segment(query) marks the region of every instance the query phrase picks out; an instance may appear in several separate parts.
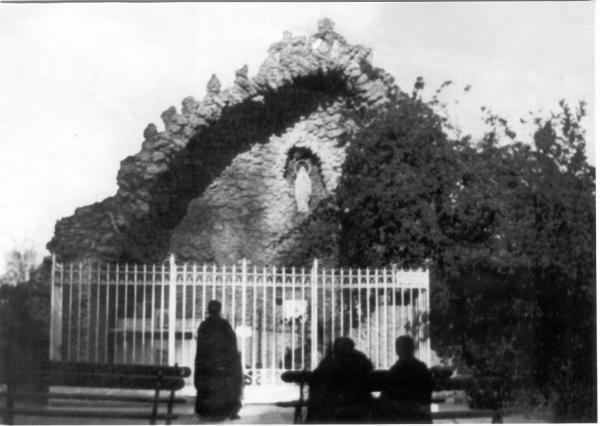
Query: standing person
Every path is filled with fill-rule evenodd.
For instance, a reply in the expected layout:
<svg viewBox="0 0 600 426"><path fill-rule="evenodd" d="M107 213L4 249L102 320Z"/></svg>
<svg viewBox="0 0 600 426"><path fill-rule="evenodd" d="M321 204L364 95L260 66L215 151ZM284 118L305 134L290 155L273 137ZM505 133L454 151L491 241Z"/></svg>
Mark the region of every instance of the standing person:
<svg viewBox="0 0 600 426"><path fill-rule="evenodd" d="M308 406L307 421L317 423L334 423L363 422L369 419L371 407L371 394L369 388L369 374L373 369L373 365L366 355L354 349L354 341L347 337L340 337L335 340L332 348L314 371L311 379Z"/></svg>
<svg viewBox="0 0 600 426"><path fill-rule="evenodd" d="M232 419L239 418L238 412L241 407L242 386L243 380L241 361L237 346L236 336L231 326L221 315L221 303L215 299L208 303L208 317L199 326L197 336L197 348L195 361L194 384L197 390L197 395L195 411L202 416L227 416Z"/></svg>
<svg viewBox="0 0 600 426"><path fill-rule="evenodd" d="M389 382L382 392L380 400L388 415L393 416L395 421L402 423L432 423L431 412L431 397L433 389L433 381L430 372L425 363L414 357L415 345L413 339L407 335L397 337L396 344L397 361L389 370Z"/></svg>

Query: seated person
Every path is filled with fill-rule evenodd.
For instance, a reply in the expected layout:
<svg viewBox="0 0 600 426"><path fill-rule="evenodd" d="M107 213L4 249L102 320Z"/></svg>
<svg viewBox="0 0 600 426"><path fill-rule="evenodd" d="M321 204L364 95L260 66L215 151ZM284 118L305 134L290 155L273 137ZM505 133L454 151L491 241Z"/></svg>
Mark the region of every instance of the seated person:
<svg viewBox="0 0 600 426"><path fill-rule="evenodd" d="M430 407L433 388L433 383L431 375L426 365L414 356L415 345L413 339L408 335L397 337L396 344L397 362L390 368L388 382L382 392L380 399L381 409L386 418L395 422L410 423L432 423Z"/></svg>
<svg viewBox="0 0 600 426"><path fill-rule="evenodd" d="M331 422L335 423L362 422L368 417L371 407L371 395L368 384L369 378L369 373L373 370L373 366L369 359L362 353L354 349L354 343L350 338L340 337L335 340L332 349L313 372L310 387L307 418L308 422L324 423Z"/></svg>

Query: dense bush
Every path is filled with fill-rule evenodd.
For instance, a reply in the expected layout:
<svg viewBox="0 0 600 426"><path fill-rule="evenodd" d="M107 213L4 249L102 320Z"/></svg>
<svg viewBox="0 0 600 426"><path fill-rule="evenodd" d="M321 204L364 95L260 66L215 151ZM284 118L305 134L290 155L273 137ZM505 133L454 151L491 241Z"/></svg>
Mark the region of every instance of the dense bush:
<svg viewBox="0 0 600 426"><path fill-rule="evenodd" d="M457 140L448 137L446 119L416 95L401 97L366 126L349 149L338 194L341 230L340 257L346 266L372 266L396 263L405 266L418 266L428 262L432 271L432 341L439 353L459 360L457 368L482 373L496 373L521 379L523 384L519 394L551 404L556 408L559 420L596 420L595 276L595 170L585 159L585 135L580 124L585 112L583 104L573 111L562 101L559 112L546 119L534 118L535 133L531 143L518 142L504 119L490 114L485 118L491 130L478 142L467 137ZM500 138L510 138L510 143L499 143Z"/></svg>
<svg viewBox="0 0 600 426"><path fill-rule="evenodd" d="M49 274L50 266L47 260L35 271L18 276L16 282L3 280L0 284L0 363L2 367L6 367L7 355L7 346L10 346L12 354L11 359L14 368L31 370L48 358L49 335L50 279ZM15 271L8 270L10 275Z"/></svg>

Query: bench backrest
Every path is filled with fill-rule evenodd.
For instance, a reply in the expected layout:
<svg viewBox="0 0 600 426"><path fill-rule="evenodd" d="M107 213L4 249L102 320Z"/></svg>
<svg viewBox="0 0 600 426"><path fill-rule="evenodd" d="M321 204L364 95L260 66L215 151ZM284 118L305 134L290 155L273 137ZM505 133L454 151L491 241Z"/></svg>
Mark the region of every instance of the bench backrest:
<svg viewBox="0 0 600 426"><path fill-rule="evenodd" d="M443 377L437 377L433 374L434 391L451 390L463 390L473 386L477 383L485 383L492 386L497 385L503 380L497 377L485 377L476 379L472 377L459 377L455 378ZM283 373L281 377L284 382L289 383L295 383L303 385L310 385L313 374L311 371L301 370L291 370ZM375 392L383 390L389 381L389 370L373 370L369 375L370 390Z"/></svg>
<svg viewBox="0 0 600 426"><path fill-rule="evenodd" d="M96 374L100 373L138 375L154 375L161 374L165 376L176 376L185 378L191 376L191 371L189 367L161 365L122 364L111 364L79 362L66 362L48 361L42 365L43 370L65 373L92 373Z"/></svg>
<svg viewBox="0 0 600 426"><path fill-rule="evenodd" d="M151 390L155 389L168 390L178 390L184 387L185 383L184 378L190 376L191 372L188 367L153 365L96 364L90 363L73 363L47 362L36 375L41 383L54 386L64 386L110 388L133 389L142 389ZM20 382L20 377L28 377L32 372L17 371L9 372L10 379L16 384Z"/></svg>
<svg viewBox="0 0 600 426"><path fill-rule="evenodd" d="M288 383L307 384L309 385L313 379L313 374L311 371L295 370L291 370L283 373L281 377L283 381ZM389 381L389 374L388 370L375 370L369 373L369 385L371 391L381 391Z"/></svg>
<svg viewBox="0 0 600 426"><path fill-rule="evenodd" d="M291 370L283 373L281 377L283 381L288 383L307 384L309 385L313 379L313 374L311 371ZM373 370L369 375L369 385L371 391L381 391L389 380L388 370Z"/></svg>
<svg viewBox="0 0 600 426"><path fill-rule="evenodd" d="M106 388L133 389L145 389L178 390L184 387L185 383L184 379L180 377L172 376L134 375L113 374L101 373L71 373L49 372L43 372L41 375L41 380L53 386L68 386L83 387Z"/></svg>

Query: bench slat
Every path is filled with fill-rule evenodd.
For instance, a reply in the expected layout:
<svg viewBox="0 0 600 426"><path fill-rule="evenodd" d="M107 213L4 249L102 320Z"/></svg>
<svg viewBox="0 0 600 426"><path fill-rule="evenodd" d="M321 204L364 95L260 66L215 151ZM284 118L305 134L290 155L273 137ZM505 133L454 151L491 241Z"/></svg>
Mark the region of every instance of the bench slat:
<svg viewBox="0 0 600 426"><path fill-rule="evenodd" d="M494 410L446 410L448 411L432 412L431 414L433 419L443 420L444 419L467 418L487 418L494 417L498 413Z"/></svg>
<svg viewBox="0 0 600 426"><path fill-rule="evenodd" d="M461 377L457 378L448 378L434 379L434 391L445 390L461 390L473 386L476 382L475 378L467 377ZM281 380L287 383L309 383L312 376L312 371L296 370L288 370L281 374ZM369 375L369 380L372 390L380 390L389 380L389 370L373 370ZM500 378L486 378L488 382L500 381Z"/></svg>
<svg viewBox="0 0 600 426"><path fill-rule="evenodd" d="M178 390L184 387L185 382L183 378L179 376L162 376L159 383L156 375L137 375L118 373L78 373L54 371L45 371L39 373L38 377L44 382L51 386L66 386L108 388L143 389L149 390L156 389L158 383L161 390ZM16 372L12 379L20 377L17 371Z"/></svg>
<svg viewBox="0 0 600 426"><path fill-rule="evenodd" d="M154 403L155 399L151 396L135 395L113 395L91 394L71 394L51 392L50 393L36 392L24 392L18 391L13 393L13 396L17 398L22 397L36 397L52 399L73 400L113 401L134 402L143 402ZM171 402L180 404L188 402L185 398L177 397ZM159 403L167 403L171 400L167 397L160 397L158 400ZM6 391L0 391L0 397L6 396Z"/></svg>
<svg viewBox="0 0 600 426"><path fill-rule="evenodd" d="M139 419L149 419L153 416L148 412L129 412L106 410L77 410L55 409L16 408L9 410L0 407L0 414L26 415L31 416L73 417L90 418L116 418ZM163 420L173 420L178 418L178 415L157 413L156 415L156 419Z"/></svg>
<svg viewBox="0 0 600 426"><path fill-rule="evenodd" d="M280 401L282 402L277 402L274 404L278 407L287 408L294 408L300 406L305 407L307 406L307 402L305 401L301 404L300 405L300 401Z"/></svg>
<svg viewBox="0 0 600 426"><path fill-rule="evenodd" d="M102 373L132 375L155 375L160 372L165 376L172 376L189 377L191 374L191 369L188 367L160 365L124 364L98 364L83 362L65 362L49 361L43 364L43 369L57 372L72 373Z"/></svg>
<svg viewBox="0 0 600 426"><path fill-rule="evenodd" d="M301 402L300 400L284 401L276 402L275 404L276 406L285 408L300 407L298 406L306 407L308 406L308 402L306 399ZM432 398L431 404L435 404L444 403L446 400L446 398L439 397L441 398Z"/></svg>

